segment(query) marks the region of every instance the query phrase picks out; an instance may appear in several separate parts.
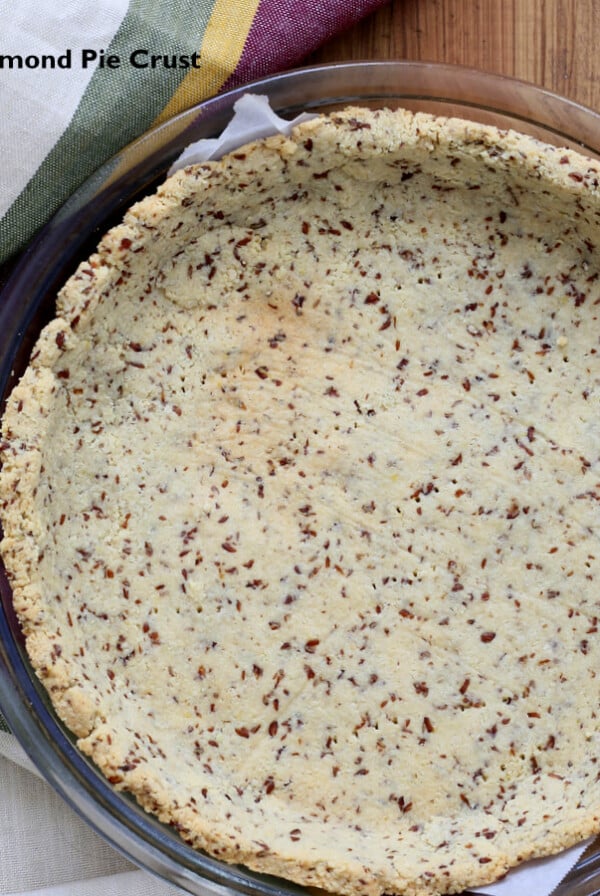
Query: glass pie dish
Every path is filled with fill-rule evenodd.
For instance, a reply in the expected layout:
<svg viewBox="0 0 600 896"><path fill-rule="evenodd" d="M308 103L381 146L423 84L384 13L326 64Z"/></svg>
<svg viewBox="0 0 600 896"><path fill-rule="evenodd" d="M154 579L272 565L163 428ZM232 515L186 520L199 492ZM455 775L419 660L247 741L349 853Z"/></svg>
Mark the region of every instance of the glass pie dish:
<svg viewBox="0 0 600 896"><path fill-rule="evenodd" d="M389 106L462 117L523 132L552 144L575 149L600 160L600 115L577 104L527 84L456 67L422 63L396 62L364 62L307 68L275 76L229 92L189 110L140 138L102 167L72 197L24 253L4 289L0 306L0 391L4 400L24 369L41 328L53 315L55 294L82 259L88 256L103 233L119 220L124 210L159 183L183 148L195 140L219 134L230 119L235 102L247 91L268 96L273 110L286 119L304 111L329 111L351 103L373 107ZM0 571L0 706L13 732L46 779L87 822L132 861L193 894L226 889L248 894L289 894L303 892L298 886L218 861L187 846L175 832L144 812L133 800L115 790L74 745L73 738L57 718L26 657L6 575ZM555 892L555 896L580 896L600 891L600 854L592 848Z"/></svg>

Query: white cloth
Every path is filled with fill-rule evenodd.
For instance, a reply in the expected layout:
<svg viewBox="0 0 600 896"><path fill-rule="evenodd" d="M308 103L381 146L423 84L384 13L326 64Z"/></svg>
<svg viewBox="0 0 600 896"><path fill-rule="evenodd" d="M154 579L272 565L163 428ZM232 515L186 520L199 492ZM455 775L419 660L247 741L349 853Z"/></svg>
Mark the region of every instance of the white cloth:
<svg viewBox="0 0 600 896"><path fill-rule="evenodd" d="M4 896L23 894L30 896L140 896L178 896L182 891L137 868L124 858L98 835L67 805L41 777L12 735L0 731L0 893Z"/></svg>
<svg viewBox="0 0 600 896"><path fill-rule="evenodd" d="M67 126L96 67L91 65L85 68L79 66L45 69L42 78L38 69L3 66L0 75L4 96L9 98L9 108L3 107L3 112L12 129L11 139L2 141L3 162L0 171L0 217L6 212ZM108 46L128 8L129 0L98 0L83 3L78 0L62 0L52 5L52 15L47 8L41 18L39 0L21 0L17 3L0 0L0 17L2 29L1 54L8 56L61 55L67 47L75 55L86 47ZM32 139L32 123L35 123L35 139Z"/></svg>

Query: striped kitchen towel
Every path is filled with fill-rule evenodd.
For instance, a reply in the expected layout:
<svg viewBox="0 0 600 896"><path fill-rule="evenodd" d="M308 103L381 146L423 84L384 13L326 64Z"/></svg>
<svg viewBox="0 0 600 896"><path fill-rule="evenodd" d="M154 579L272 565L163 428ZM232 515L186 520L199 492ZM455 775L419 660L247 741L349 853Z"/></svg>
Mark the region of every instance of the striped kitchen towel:
<svg viewBox="0 0 600 896"><path fill-rule="evenodd" d="M3 163L0 170L0 263L19 250L89 175L123 146L157 123L223 90L296 65L325 40L383 4L386 0L62 0L0 0L0 114Z"/></svg>

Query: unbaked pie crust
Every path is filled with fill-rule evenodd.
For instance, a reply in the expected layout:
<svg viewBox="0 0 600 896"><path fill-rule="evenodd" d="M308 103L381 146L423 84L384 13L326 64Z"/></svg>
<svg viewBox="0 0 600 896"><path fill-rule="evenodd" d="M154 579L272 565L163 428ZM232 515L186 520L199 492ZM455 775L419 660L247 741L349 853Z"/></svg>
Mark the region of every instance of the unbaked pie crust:
<svg viewBox="0 0 600 896"><path fill-rule="evenodd" d="M62 719L110 781L212 856L341 894L444 894L491 881L525 858L553 853L599 830L598 744L600 428L598 362L599 168L583 156L479 124L400 111L351 108L304 123L289 137L277 136L175 174L152 196L135 205L68 282L4 413L2 489L3 553L31 660Z"/></svg>

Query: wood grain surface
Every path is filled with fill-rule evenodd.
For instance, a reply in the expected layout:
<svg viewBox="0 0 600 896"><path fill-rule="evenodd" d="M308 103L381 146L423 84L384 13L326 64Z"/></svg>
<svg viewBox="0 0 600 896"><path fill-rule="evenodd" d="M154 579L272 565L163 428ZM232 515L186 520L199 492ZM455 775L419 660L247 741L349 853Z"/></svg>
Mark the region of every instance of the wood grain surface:
<svg viewBox="0 0 600 896"><path fill-rule="evenodd" d="M389 3L354 27L330 41L307 60L308 64L347 60L374 59L401 59L444 62L463 65L526 80L600 111L600 0L389 0Z"/></svg>

